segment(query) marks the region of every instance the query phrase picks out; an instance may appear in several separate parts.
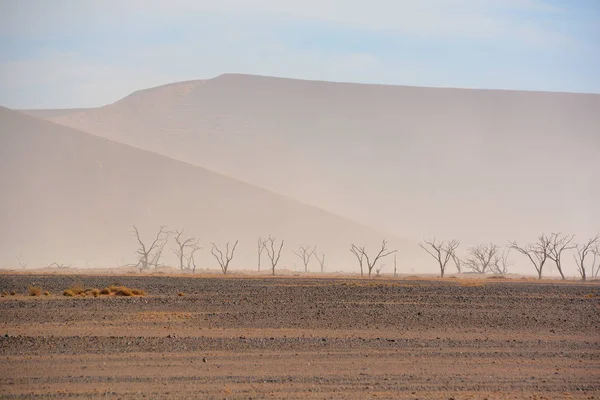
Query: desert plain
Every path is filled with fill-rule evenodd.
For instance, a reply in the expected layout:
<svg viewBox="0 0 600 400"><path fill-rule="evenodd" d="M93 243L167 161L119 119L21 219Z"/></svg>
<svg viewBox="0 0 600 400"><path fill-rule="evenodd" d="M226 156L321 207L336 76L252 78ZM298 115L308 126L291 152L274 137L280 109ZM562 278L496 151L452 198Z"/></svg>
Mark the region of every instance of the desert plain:
<svg viewBox="0 0 600 400"><path fill-rule="evenodd" d="M309 398L492 399L600 399L600 285L596 282L581 283L545 280L400 277L396 278L318 277L170 276L60 275L0 274L0 291L6 293L0 300L0 398ZM69 287L102 288L115 284L145 290L146 296L63 296L63 291ZM31 297L26 289L33 284L50 294Z"/></svg>

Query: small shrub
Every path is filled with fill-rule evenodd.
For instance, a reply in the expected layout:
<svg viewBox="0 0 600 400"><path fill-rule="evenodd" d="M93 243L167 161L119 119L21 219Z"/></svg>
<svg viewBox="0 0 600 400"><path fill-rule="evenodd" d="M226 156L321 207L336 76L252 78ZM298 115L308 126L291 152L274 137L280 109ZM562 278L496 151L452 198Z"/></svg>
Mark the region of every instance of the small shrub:
<svg viewBox="0 0 600 400"><path fill-rule="evenodd" d="M596 295L593 293L589 293L587 294L583 297L590 298L594 298Z"/></svg>
<svg viewBox="0 0 600 400"><path fill-rule="evenodd" d="M45 296L49 296L50 294L50 292L49 291L45 291L44 294Z"/></svg>
<svg viewBox="0 0 600 400"><path fill-rule="evenodd" d="M101 290L100 289L100 294L103 295L109 295L111 292L109 288L105 288Z"/></svg>
<svg viewBox="0 0 600 400"><path fill-rule="evenodd" d="M140 296L144 296L146 295L145 291L144 291L140 289L131 289L133 295Z"/></svg>
<svg viewBox="0 0 600 400"><path fill-rule="evenodd" d="M28 290L28 294L31 296L39 296L42 294L42 290L40 287L36 286L30 285L27 290Z"/></svg>
<svg viewBox="0 0 600 400"><path fill-rule="evenodd" d="M63 293L64 296L68 297L72 297L76 295L71 289L66 289Z"/></svg>
<svg viewBox="0 0 600 400"><path fill-rule="evenodd" d="M67 289L68 290L69 290L75 295L85 294L85 290L80 284L76 284Z"/></svg>
<svg viewBox="0 0 600 400"><path fill-rule="evenodd" d="M177 295L181 297L185 296L186 295L182 292L179 292Z"/></svg>
<svg viewBox="0 0 600 400"><path fill-rule="evenodd" d="M15 292L14 290L10 292L10 294L11 296L15 296L16 294L16 290Z"/></svg>
<svg viewBox="0 0 600 400"><path fill-rule="evenodd" d="M91 292L90 292L93 296L94 297L98 297L98 294L99 296L101 292L100 290L95 288L96 289L91 290Z"/></svg>
<svg viewBox="0 0 600 400"><path fill-rule="evenodd" d="M116 296L122 296L129 297L134 295L131 289L130 289L126 287L123 287L119 288L114 292Z"/></svg>

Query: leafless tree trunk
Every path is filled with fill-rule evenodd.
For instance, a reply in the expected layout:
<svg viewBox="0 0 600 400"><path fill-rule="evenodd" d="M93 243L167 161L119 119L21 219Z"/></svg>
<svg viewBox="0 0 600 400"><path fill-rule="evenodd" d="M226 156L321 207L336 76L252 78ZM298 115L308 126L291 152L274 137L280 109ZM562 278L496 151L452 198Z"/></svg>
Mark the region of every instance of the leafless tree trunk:
<svg viewBox="0 0 600 400"><path fill-rule="evenodd" d="M163 241L159 243L156 247L156 250L153 255L150 264L150 266L154 267L154 270L157 271L159 267L165 266L163 265L165 264L160 264L160 260L162 256L163 251L167 243L168 239L168 232L167 235Z"/></svg>
<svg viewBox="0 0 600 400"><path fill-rule="evenodd" d="M550 245L548 254L548 258L554 261L561 276L563 280L565 280L565 276L562 269L561 257L563 251L573 249L577 246L571 244L574 238L574 235L569 236L558 233L552 233L550 236Z"/></svg>
<svg viewBox="0 0 600 400"><path fill-rule="evenodd" d="M361 276L363 276L363 261L365 261L368 269L368 276L371 277L373 268L375 267L378 260L389 255L397 252L397 250L387 250L387 241L383 239L380 251L377 254L372 261L369 256L364 247L359 247L353 244L351 246L351 250L355 255L359 261L361 269Z"/></svg>
<svg viewBox="0 0 600 400"><path fill-rule="evenodd" d="M21 250L19 254L19 255L16 256L18 262L21 268L24 269L28 266L28 262L27 260L23 258L23 250Z"/></svg>
<svg viewBox="0 0 600 400"><path fill-rule="evenodd" d="M510 265L508 261L508 257L510 253L510 248L508 248L503 250L503 251L500 255L496 254L493 262L490 266L490 271L495 275L505 275L508 273L508 269Z"/></svg>
<svg viewBox="0 0 600 400"><path fill-rule="evenodd" d="M454 263L458 273L461 274L462 272L462 261L454 251L453 250L451 257Z"/></svg>
<svg viewBox="0 0 600 400"><path fill-rule="evenodd" d="M549 256L551 244L551 239L543 234L538 237L537 243L529 244L523 247L519 246L516 241L510 242L509 247L516 250L522 254L527 256L535 268L538 274L538 278L542 280L543 268Z"/></svg>
<svg viewBox="0 0 600 400"><path fill-rule="evenodd" d="M191 237L186 239L182 237L184 230L176 230L174 233L174 237L176 244L176 248L173 249L173 252L177 257L179 261L181 271L184 271L185 269L190 270L190 265L188 261L188 257L187 253L189 248L189 252L194 252L200 249L197 239Z"/></svg>
<svg viewBox="0 0 600 400"><path fill-rule="evenodd" d="M393 275L395 279L397 276L397 258L395 253L394 255L394 275Z"/></svg>
<svg viewBox="0 0 600 400"><path fill-rule="evenodd" d="M258 261L258 272L260 272L261 268L261 257L263 250L265 250L267 241L262 239L260 236L258 239L257 247Z"/></svg>
<svg viewBox="0 0 600 400"><path fill-rule="evenodd" d="M446 267L448 263L455 251L458 247L460 243L458 240L454 240L446 242L442 241L438 242L435 238L418 244L423 249L435 259L436 259L439 265L440 269L441 277L444 277Z"/></svg>
<svg viewBox="0 0 600 400"><path fill-rule="evenodd" d="M272 270L272 275L275 276L275 270L276 266L279 261L282 249L284 245L284 241L282 239L278 250L276 250L276 238L269 236L265 243L266 250L269 258L271 262Z"/></svg>
<svg viewBox="0 0 600 400"><path fill-rule="evenodd" d="M153 265L157 266L160 260L161 255L167 240L168 235L165 230L165 226L161 226L153 241L148 245L145 244L140 237L137 227L134 224L133 230L139 245L137 252L138 257L138 261L135 267L139 269L140 273L148 269Z"/></svg>
<svg viewBox="0 0 600 400"><path fill-rule="evenodd" d="M353 244L351 244L350 251L354 254L358 261L359 262L361 277L364 277L364 267L363 269L364 263L364 257L365 251L364 247L360 248L357 246Z"/></svg>
<svg viewBox="0 0 600 400"><path fill-rule="evenodd" d="M489 243L491 244L485 245L479 245L472 247L467 250L468 255L465 261L465 265L474 272L481 274L485 274L491 267L495 259L498 248L496 245Z"/></svg>
<svg viewBox="0 0 600 400"><path fill-rule="evenodd" d="M301 245L298 252L294 251L293 252L294 254L302 260L304 267L304 271L308 273L308 265L310 261L310 258L315 254L316 250L316 246L311 248L310 246L307 246Z"/></svg>
<svg viewBox="0 0 600 400"><path fill-rule="evenodd" d="M385 267L385 264L380 264L382 265L378 268L376 268L376 277L379 277L380 275L381 270Z"/></svg>
<svg viewBox="0 0 600 400"><path fill-rule="evenodd" d="M591 275L595 277L594 272L596 267L596 263L598 256L597 251L597 247L600 239L600 235L597 235L584 244L578 245L576 246L576 250L575 261L576 261L578 270L584 282L587 278L587 267L590 266ZM585 260L591 252L592 258L592 262L586 264Z"/></svg>
<svg viewBox="0 0 600 400"><path fill-rule="evenodd" d="M193 274L195 274L196 268L195 258L194 256L196 251L197 251L201 249L201 247L194 247L190 252L190 254L186 257L187 269L187 270L191 270Z"/></svg>
<svg viewBox="0 0 600 400"><path fill-rule="evenodd" d="M325 257L325 253L321 253L321 256L319 256L319 253L315 253L315 257L316 257L320 265L320 269L321 273L324 273Z"/></svg>
<svg viewBox="0 0 600 400"><path fill-rule="evenodd" d="M594 256L598 258L600 258L600 239L596 244L594 251ZM596 279L600 273L600 262L599 262L596 267L596 271L594 272L592 269L592 274Z"/></svg>
<svg viewBox="0 0 600 400"><path fill-rule="evenodd" d="M229 247L229 242L226 243L225 253L219 250L215 243L211 243L212 245L211 254L216 258L219 263L222 270L223 274L227 274L228 269L230 262L234 256L234 252L238 243L237 239L230 252Z"/></svg>

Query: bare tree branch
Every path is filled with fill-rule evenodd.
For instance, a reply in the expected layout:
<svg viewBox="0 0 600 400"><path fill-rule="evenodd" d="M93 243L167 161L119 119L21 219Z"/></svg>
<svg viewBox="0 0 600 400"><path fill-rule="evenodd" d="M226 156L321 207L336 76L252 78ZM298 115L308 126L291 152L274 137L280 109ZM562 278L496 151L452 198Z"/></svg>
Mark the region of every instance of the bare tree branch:
<svg viewBox="0 0 600 400"><path fill-rule="evenodd" d="M495 275L506 275L510 266L508 259L510 252L510 248L506 248L500 255L496 254L494 257L493 263L490 266L490 271Z"/></svg>
<svg viewBox="0 0 600 400"><path fill-rule="evenodd" d="M326 256L325 253L321 253L321 255L318 254L320 253L315 252L315 256L319 263L321 273L324 273L325 259Z"/></svg>
<svg viewBox="0 0 600 400"><path fill-rule="evenodd" d="M548 258L554 261L561 276L564 281L565 277L562 267L561 258L563 251L573 249L577 247L571 244L574 238L574 235L564 235L560 233L552 233L550 236L550 244L548 254Z"/></svg>
<svg viewBox="0 0 600 400"><path fill-rule="evenodd" d="M56 263L58 262L54 262L50 264L45 268L53 267L51 266L55 266L59 269L67 269L71 268L71 265L65 265L61 263L62 264Z"/></svg>
<svg viewBox="0 0 600 400"><path fill-rule="evenodd" d="M385 264L381 264L379 268L375 268L376 272L376 277L379 277L380 275L381 270L385 267Z"/></svg>
<svg viewBox="0 0 600 400"><path fill-rule="evenodd" d="M522 254L526 255L535 268L538 274L538 278L542 280L543 268L549 256L551 241L549 236L543 234L540 235L535 243L527 245L523 247L519 246L516 241L510 242L509 247L516 250Z"/></svg>
<svg viewBox="0 0 600 400"><path fill-rule="evenodd" d="M229 247L229 242L226 243L226 248L224 253L217 247L215 243L211 243L212 245L211 254L216 258L219 263L222 270L223 274L227 274L228 269L230 262L234 256L234 252L238 243L237 239L230 252Z"/></svg>
<svg viewBox="0 0 600 400"><path fill-rule="evenodd" d="M266 247L266 244L267 240L263 240L260 236L258 239L257 245L258 263L258 272L260 272L261 268L261 255L263 251Z"/></svg>
<svg viewBox="0 0 600 400"><path fill-rule="evenodd" d="M465 265L474 272L481 274L485 274L491 267L495 259L498 248L495 244L490 243L489 245L479 245L472 247L467 250L468 255L465 261Z"/></svg>
<svg viewBox="0 0 600 400"><path fill-rule="evenodd" d="M269 238L266 240L265 245L268 256L271 262L272 270L272 275L275 275L275 268L280 258L282 249L284 245L284 241L282 239L278 250L276 250L276 244L275 244L277 240L269 235Z"/></svg>
<svg viewBox="0 0 600 400"><path fill-rule="evenodd" d="M184 229L180 230L175 230L174 234L174 238L176 243L176 247L172 251L177 257L179 261L180 266L180 270L190 270L191 264L190 266L188 252L194 252L201 249L198 242L197 238L191 237L186 239L183 237Z"/></svg>
<svg viewBox="0 0 600 400"><path fill-rule="evenodd" d="M193 247L190 252L190 253L186 258L186 260L187 270L191 270L193 274L195 274L196 268L195 257L194 259L195 252L201 249L201 247Z"/></svg>
<svg viewBox="0 0 600 400"><path fill-rule="evenodd" d="M138 256L138 261L135 267L139 269L140 273L151 268L151 266L158 266L163 250L168 238L168 234L165 230L165 226L160 226L160 228L154 239L148 247L141 239L138 228L134 225L132 228L138 242L139 246L136 252Z"/></svg>
<svg viewBox="0 0 600 400"><path fill-rule="evenodd" d="M16 257L21 268L24 269L28 266L28 262L27 260L23 258L23 250L21 249L20 253Z"/></svg>
<svg viewBox="0 0 600 400"><path fill-rule="evenodd" d="M364 267L363 269L364 261L364 257L365 251L364 247L360 248L357 246L353 244L351 244L350 251L354 254L357 259L359 263L361 275L362 278L364 275Z"/></svg>
<svg viewBox="0 0 600 400"><path fill-rule="evenodd" d="M364 276L363 269L363 262L367 261L366 264L368 271L368 276L371 277L373 268L376 266L378 260L389 255L397 252L397 250L391 250L387 249L387 240L383 239L380 250L377 254L372 261L371 261L369 256L364 247L359 247L353 244L351 246L351 251L357 258L359 262L361 270L361 276Z"/></svg>
<svg viewBox="0 0 600 400"><path fill-rule="evenodd" d="M302 260L304 267L305 272L308 272L308 265L310 261L310 258L315 254L316 250L316 245L315 247L305 246L306 245L301 245L298 252L294 251L293 252L294 254Z"/></svg>
<svg viewBox="0 0 600 400"><path fill-rule="evenodd" d="M451 257L456 268L458 273L461 274L462 272L462 267L463 263L461 259L458 256L454 250L451 255Z"/></svg>
<svg viewBox="0 0 600 400"><path fill-rule="evenodd" d="M428 240L424 240L424 242L418 245L434 258L438 262L441 276L443 279L447 264L458 247L460 243L458 240L452 240L447 242L443 241L438 242L435 238Z"/></svg>
<svg viewBox="0 0 600 400"><path fill-rule="evenodd" d="M598 245L600 241L600 235L596 235L585 243L580 245L576 245L576 250L575 261L576 261L578 270L584 282L587 278L587 268L590 267L591 275L595 277L594 272L596 268L596 262L598 258ZM591 254L592 256L592 263L586 262L586 258ZM598 274L597 270L595 273ZM600 265L597 267L600 268Z"/></svg>

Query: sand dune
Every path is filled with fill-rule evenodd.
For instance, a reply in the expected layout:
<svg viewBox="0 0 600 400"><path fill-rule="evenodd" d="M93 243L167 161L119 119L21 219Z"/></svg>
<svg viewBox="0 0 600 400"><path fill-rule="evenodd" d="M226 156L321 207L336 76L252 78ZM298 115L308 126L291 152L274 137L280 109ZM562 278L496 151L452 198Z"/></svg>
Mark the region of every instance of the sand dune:
<svg viewBox="0 0 600 400"><path fill-rule="evenodd" d="M581 94L426 88L333 83L238 75L224 75L210 80L186 82L140 91L106 107L70 113L51 118L55 122L211 169L402 236L419 239L424 236L459 237L467 244L492 240L504 243L510 239L528 240L543 231L564 231L586 236L600 230L600 212L597 206L600 190L600 95Z"/></svg>
<svg viewBox="0 0 600 400"><path fill-rule="evenodd" d="M136 243L130 231L132 223L138 225L144 238L150 238L160 224L166 224L170 229L181 228L200 238L204 247L199 258L201 267L218 267L209 251L209 242L240 239L240 244L231 268L253 269L256 264L256 241L259 235L273 234L286 240L280 268L294 269L301 266L290 250L301 243L314 244L327 253L329 270L357 270L348 250L349 242L356 241L373 245L387 235L392 245L401 249L403 266L416 266L422 258L414 242L403 241L319 209L201 168L0 107L0 186L4 192L0 199L0 267L17 268L15 257L22 250L31 267L42 267L54 261L79 267L112 267L135 261ZM171 254L167 259L172 265L176 262ZM318 267L314 262L310 267L314 272Z"/></svg>

